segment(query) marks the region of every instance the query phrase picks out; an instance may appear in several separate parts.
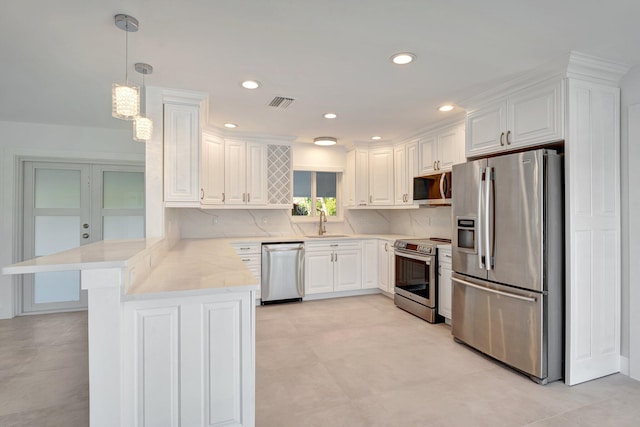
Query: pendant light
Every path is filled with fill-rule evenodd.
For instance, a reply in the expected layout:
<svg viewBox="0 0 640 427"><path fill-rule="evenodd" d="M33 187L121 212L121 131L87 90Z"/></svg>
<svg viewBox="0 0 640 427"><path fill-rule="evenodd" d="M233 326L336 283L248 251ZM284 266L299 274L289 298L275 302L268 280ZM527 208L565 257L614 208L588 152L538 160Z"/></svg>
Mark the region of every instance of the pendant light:
<svg viewBox="0 0 640 427"><path fill-rule="evenodd" d="M116 118L127 120L131 120L139 115L139 88L133 84L129 84L128 79L128 32L138 32L138 20L131 16L122 14L119 14L114 17L116 26L125 31L125 78L124 83L113 83L112 88L112 116Z"/></svg>
<svg viewBox="0 0 640 427"><path fill-rule="evenodd" d="M146 93L145 76L153 73L153 68L151 65L144 63L135 63L135 70L143 75L143 82L141 92L140 101L141 105L140 110L140 115L134 119L133 130L133 140L143 142L150 140L152 137L153 127L153 123L151 119L145 116L146 112Z"/></svg>

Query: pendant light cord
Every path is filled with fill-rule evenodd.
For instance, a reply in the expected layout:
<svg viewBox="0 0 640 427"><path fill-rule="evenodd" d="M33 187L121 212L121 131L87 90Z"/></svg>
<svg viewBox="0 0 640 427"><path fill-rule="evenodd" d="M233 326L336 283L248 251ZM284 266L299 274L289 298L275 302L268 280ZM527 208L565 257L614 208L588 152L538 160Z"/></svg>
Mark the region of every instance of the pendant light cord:
<svg viewBox="0 0 640 427"><path fill-rule="evenodd" d="M129 85L128 84L128 69L127 65L128 61L128 39L129 25L127 22L125 29L125 84Z"/></svg>

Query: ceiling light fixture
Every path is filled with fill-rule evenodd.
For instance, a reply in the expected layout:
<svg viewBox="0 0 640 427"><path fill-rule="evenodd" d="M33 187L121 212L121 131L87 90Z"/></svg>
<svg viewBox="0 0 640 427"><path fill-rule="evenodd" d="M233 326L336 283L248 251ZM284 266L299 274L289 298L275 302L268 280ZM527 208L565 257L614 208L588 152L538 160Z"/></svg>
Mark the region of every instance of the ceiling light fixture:
<svg viewBox="0 0 640 427"><path fill-rule="evenodd" d="M380 140L383 138L380 136L373 136L372 135L371 140Z"/></svg>
<svg viewBox="0 0 640 427"><path fill-rule="evenodd" d="M442 112L446 112L450 111L454 109L454 106L452 105L446 104L448 105L443 105L438 108L438 110Z"/></svg>
<svg viewBox="0 0 640 427"><path fill-rule="evenodd" d="M397 53L391 56L391 61L395 64L400 65L404 65L408 64L412 62L416 59L416 55L412 53L408 52L400 52L402 53Z"/></svg>
<svg viewBox="0 0 640 427"><path fill-rule="evenodd" d="M261 86L260 82L252 80L246 80L241 83L242 87L246 88L251 90L256 89Z"/></svg>
<svg viewBox="0 0 640 427"><path fill-rule="evenodd" d="M224 126L225 127L230 129L237 128L238 125L234 123L225 123Z"/></svg>
<svg viewBox="0 0 640 427"><path fill-rule="evenodd" d="M323 146L327 146L334 145L337 143L337 139L333 137L329 137L325 136L324 137L320 137L314 138L314 144Z"/></svg>
<svg viewBox="0 0 640 427"><path fill-rule="evenodd" d="M325 115L324 113L324 118L329 119L334 119L338 116L334 113L326 113Z"/></svg>
<svg viewBox="0 0 640 427"><path fill-rule="evenodd" d="M144 63L136 63L134 67L137 72L142 74L143 78L143 83L141 91L140 110L140 115L134 119L133 130L133 140L143 142L148 141L152 138L153 128L153 122L150 118L145 117L146 109L146 93L145 76L153 73L153 68L151 65Z"/></svg>
<svg viewBox="0 0 640 427"><path fill-rule="evenodd" d="M128 79L128 32L137 32L139 25L137 19L131 16L123 14L117 14L114 18L117 27L125 31L125 78L124 83L113 83L112 88L112 116L119 119L127 120L131 120L137 117L139 113L139 88L133 84L129 84Z"/></svg>

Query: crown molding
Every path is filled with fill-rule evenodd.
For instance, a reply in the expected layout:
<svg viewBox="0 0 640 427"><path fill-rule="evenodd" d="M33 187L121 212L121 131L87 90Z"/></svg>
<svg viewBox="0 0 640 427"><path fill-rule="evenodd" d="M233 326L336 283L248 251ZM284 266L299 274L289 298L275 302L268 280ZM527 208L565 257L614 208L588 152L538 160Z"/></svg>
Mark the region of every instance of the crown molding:
<svg viewBox="0 0 640 427"><path fill-rule="evenodd" d="M566 70L566 77L592 81L598 83L618 86L623 76L627 74L631 67L630 65L624 63L608 60L594 56L585 54L578 52L570 52Z"/></svg>

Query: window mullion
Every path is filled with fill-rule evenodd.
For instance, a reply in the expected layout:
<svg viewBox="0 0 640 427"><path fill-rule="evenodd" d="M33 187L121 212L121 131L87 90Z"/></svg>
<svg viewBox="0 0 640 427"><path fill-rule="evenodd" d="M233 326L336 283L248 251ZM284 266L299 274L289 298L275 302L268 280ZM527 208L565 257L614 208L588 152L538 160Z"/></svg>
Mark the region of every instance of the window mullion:
<svg viewBox="0 0 640 427"><path fill-rule="evenodd" d="M311 216L315 217L317 214L316 204L317 190L316 172L311 172Z"/></svg>

